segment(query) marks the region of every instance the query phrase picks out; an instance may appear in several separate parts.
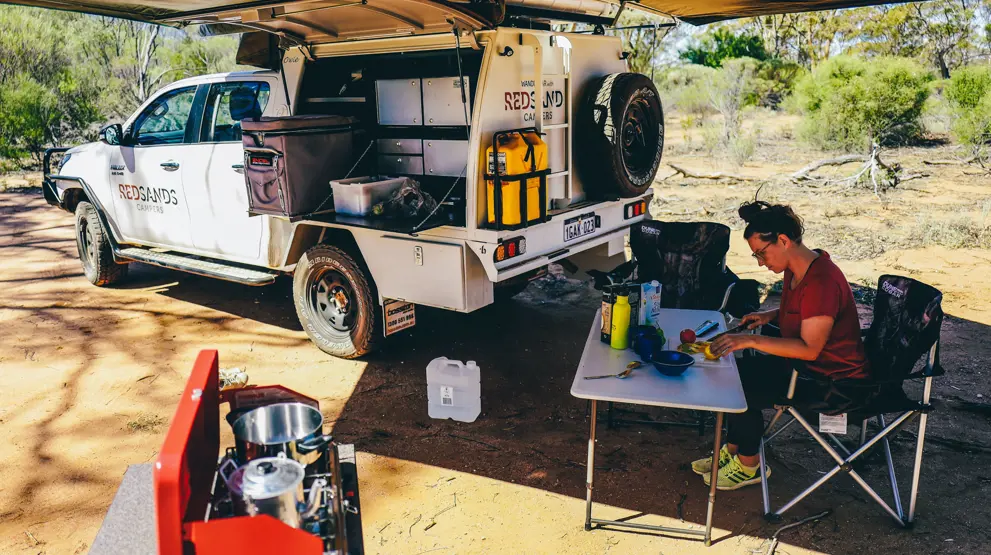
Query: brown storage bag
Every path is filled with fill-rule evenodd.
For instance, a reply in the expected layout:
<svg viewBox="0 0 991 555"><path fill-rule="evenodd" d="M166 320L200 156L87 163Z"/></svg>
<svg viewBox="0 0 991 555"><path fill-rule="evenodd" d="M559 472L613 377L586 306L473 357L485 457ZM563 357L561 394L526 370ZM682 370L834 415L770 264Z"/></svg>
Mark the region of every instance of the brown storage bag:
<svg viewBox="0 0 991 555"><path fill-rule="evenodd" d="M250 213L286 216L298 216L331 209L329 180L344 178L353 164L354 118L338 116L307 115L305 116L265 117L242 120L242 139L245 152L245 171Z"/></svg>

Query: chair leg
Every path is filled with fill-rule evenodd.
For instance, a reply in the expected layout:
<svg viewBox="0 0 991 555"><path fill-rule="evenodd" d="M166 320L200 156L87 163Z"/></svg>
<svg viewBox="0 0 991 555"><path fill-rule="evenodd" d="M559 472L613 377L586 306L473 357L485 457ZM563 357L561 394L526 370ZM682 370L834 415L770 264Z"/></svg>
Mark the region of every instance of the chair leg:
<svg viewBox="0 0 991 555"><path fill-rule="evenodd" d="M771 515L771 510L769 496L769 489L767 475L767 470L765 448L765 441L762 437L760 444L759 454L761 479L762 497L765 517Z"/></svg>
<svg viewBox="0 0 991 555"><path fill-rule="evenodd" d="M802 500L827 481L837 474L840 470L844 470L887 512L898 521L900 525L906 525L902 519L863 479L849 464L853 460L861 455L886 436L884 430L845 459L839 455L821 435L793 408L788 408L789 412L810 434L834 460L838 464L833 469L775 513L780 515ZM896 428L913 414L909 411L900 416L893 424L892 429Z"/></svg>
<svg viewBox="0 0 991 555"><path fill-rule="evenodd" d="M781 433L785 430L790 426L795 423L795 419L791 419L781 426L771 435L766 437L766 442L770 442L775 437Z"/></svg>
<svg viewBox="0 0 991 555"><path fill-rule="evenodd" d="M867 427L868 419L864 419L862 422L860 434L860 447L866 443L867 435ZM883 425L880 427L883 428Z"/></svg>
<svg viewBox="0 0 991 555"><path fill-rule="evenodd" d="M889 441L886 436L883 440L884 448L889 474L895 505L895 509L903 520L905 516L903 509L894 466ZM882 431L885 427L884 415L877 415L878 421Z"/></svg>
<svg viewBox="0 0 991 555"><path fill-rule="evenodd" d="M927 413L923 412L920 416L920 421L914 465L908 517L908 523L911 524L914 520L920 475L927 421ZM931 391L932 377L927 377L925 381L922 404L928 405L930 400ZM937 342L930 354L930 360L932 360L938 344Z"/></svg>

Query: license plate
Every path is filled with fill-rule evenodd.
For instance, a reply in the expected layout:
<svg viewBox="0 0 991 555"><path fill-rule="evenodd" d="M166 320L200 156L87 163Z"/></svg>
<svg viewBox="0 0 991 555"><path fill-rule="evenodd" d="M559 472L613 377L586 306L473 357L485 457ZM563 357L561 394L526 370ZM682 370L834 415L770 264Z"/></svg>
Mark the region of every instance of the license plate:
<svg viewBox="0 0 991 555"><path fill-rule="evenodd" d="M402 301L387 301L384 305L383 309L385 321L384 331L385 337L405 329L415 326L415 305Z"/></svg>
<svg viewBox="0 0 991 555"><path fill-rule="evenodd" d="M593 212L569 219L564 222L564 242L569 242L588 235L594 234L597 228L596 223L596 214Z"/></svg>

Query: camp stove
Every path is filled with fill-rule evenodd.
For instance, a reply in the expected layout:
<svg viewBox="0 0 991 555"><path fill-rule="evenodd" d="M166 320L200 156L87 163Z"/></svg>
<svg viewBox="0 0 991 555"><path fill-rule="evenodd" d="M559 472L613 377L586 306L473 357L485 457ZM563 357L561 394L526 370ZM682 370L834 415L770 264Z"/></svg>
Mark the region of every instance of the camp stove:
<svg viewBox="0 0 991 555"><path fill-rule="evenodd" d="M281 403L301 403L319 410L318 401L279 385L219 390L217 351L202 351L197 359L154 468L155 516L159 554L292 553L322 555L347 555L363 553L356 467L353 446L338 444L326 439L319 445L319 453L307 465L292 459L292 453L267 454L247 462L234 446L227 447L220 457L220 404L228 403L231 415L239 416L258 408Z"/></svg>

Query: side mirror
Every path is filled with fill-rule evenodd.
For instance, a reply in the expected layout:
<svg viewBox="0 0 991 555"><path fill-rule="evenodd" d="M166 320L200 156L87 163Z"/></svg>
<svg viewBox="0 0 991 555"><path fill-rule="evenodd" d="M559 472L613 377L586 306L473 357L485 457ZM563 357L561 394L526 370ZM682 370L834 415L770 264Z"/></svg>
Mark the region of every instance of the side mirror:
<svg viewBox="0 0 991 555"><path fill-rule="evenodd" d="M118 146L122 144L124 135L122 127L120 124L111 124L102 128L99 133L99 137L100 141L105 143L105 144Z"/></svg>

